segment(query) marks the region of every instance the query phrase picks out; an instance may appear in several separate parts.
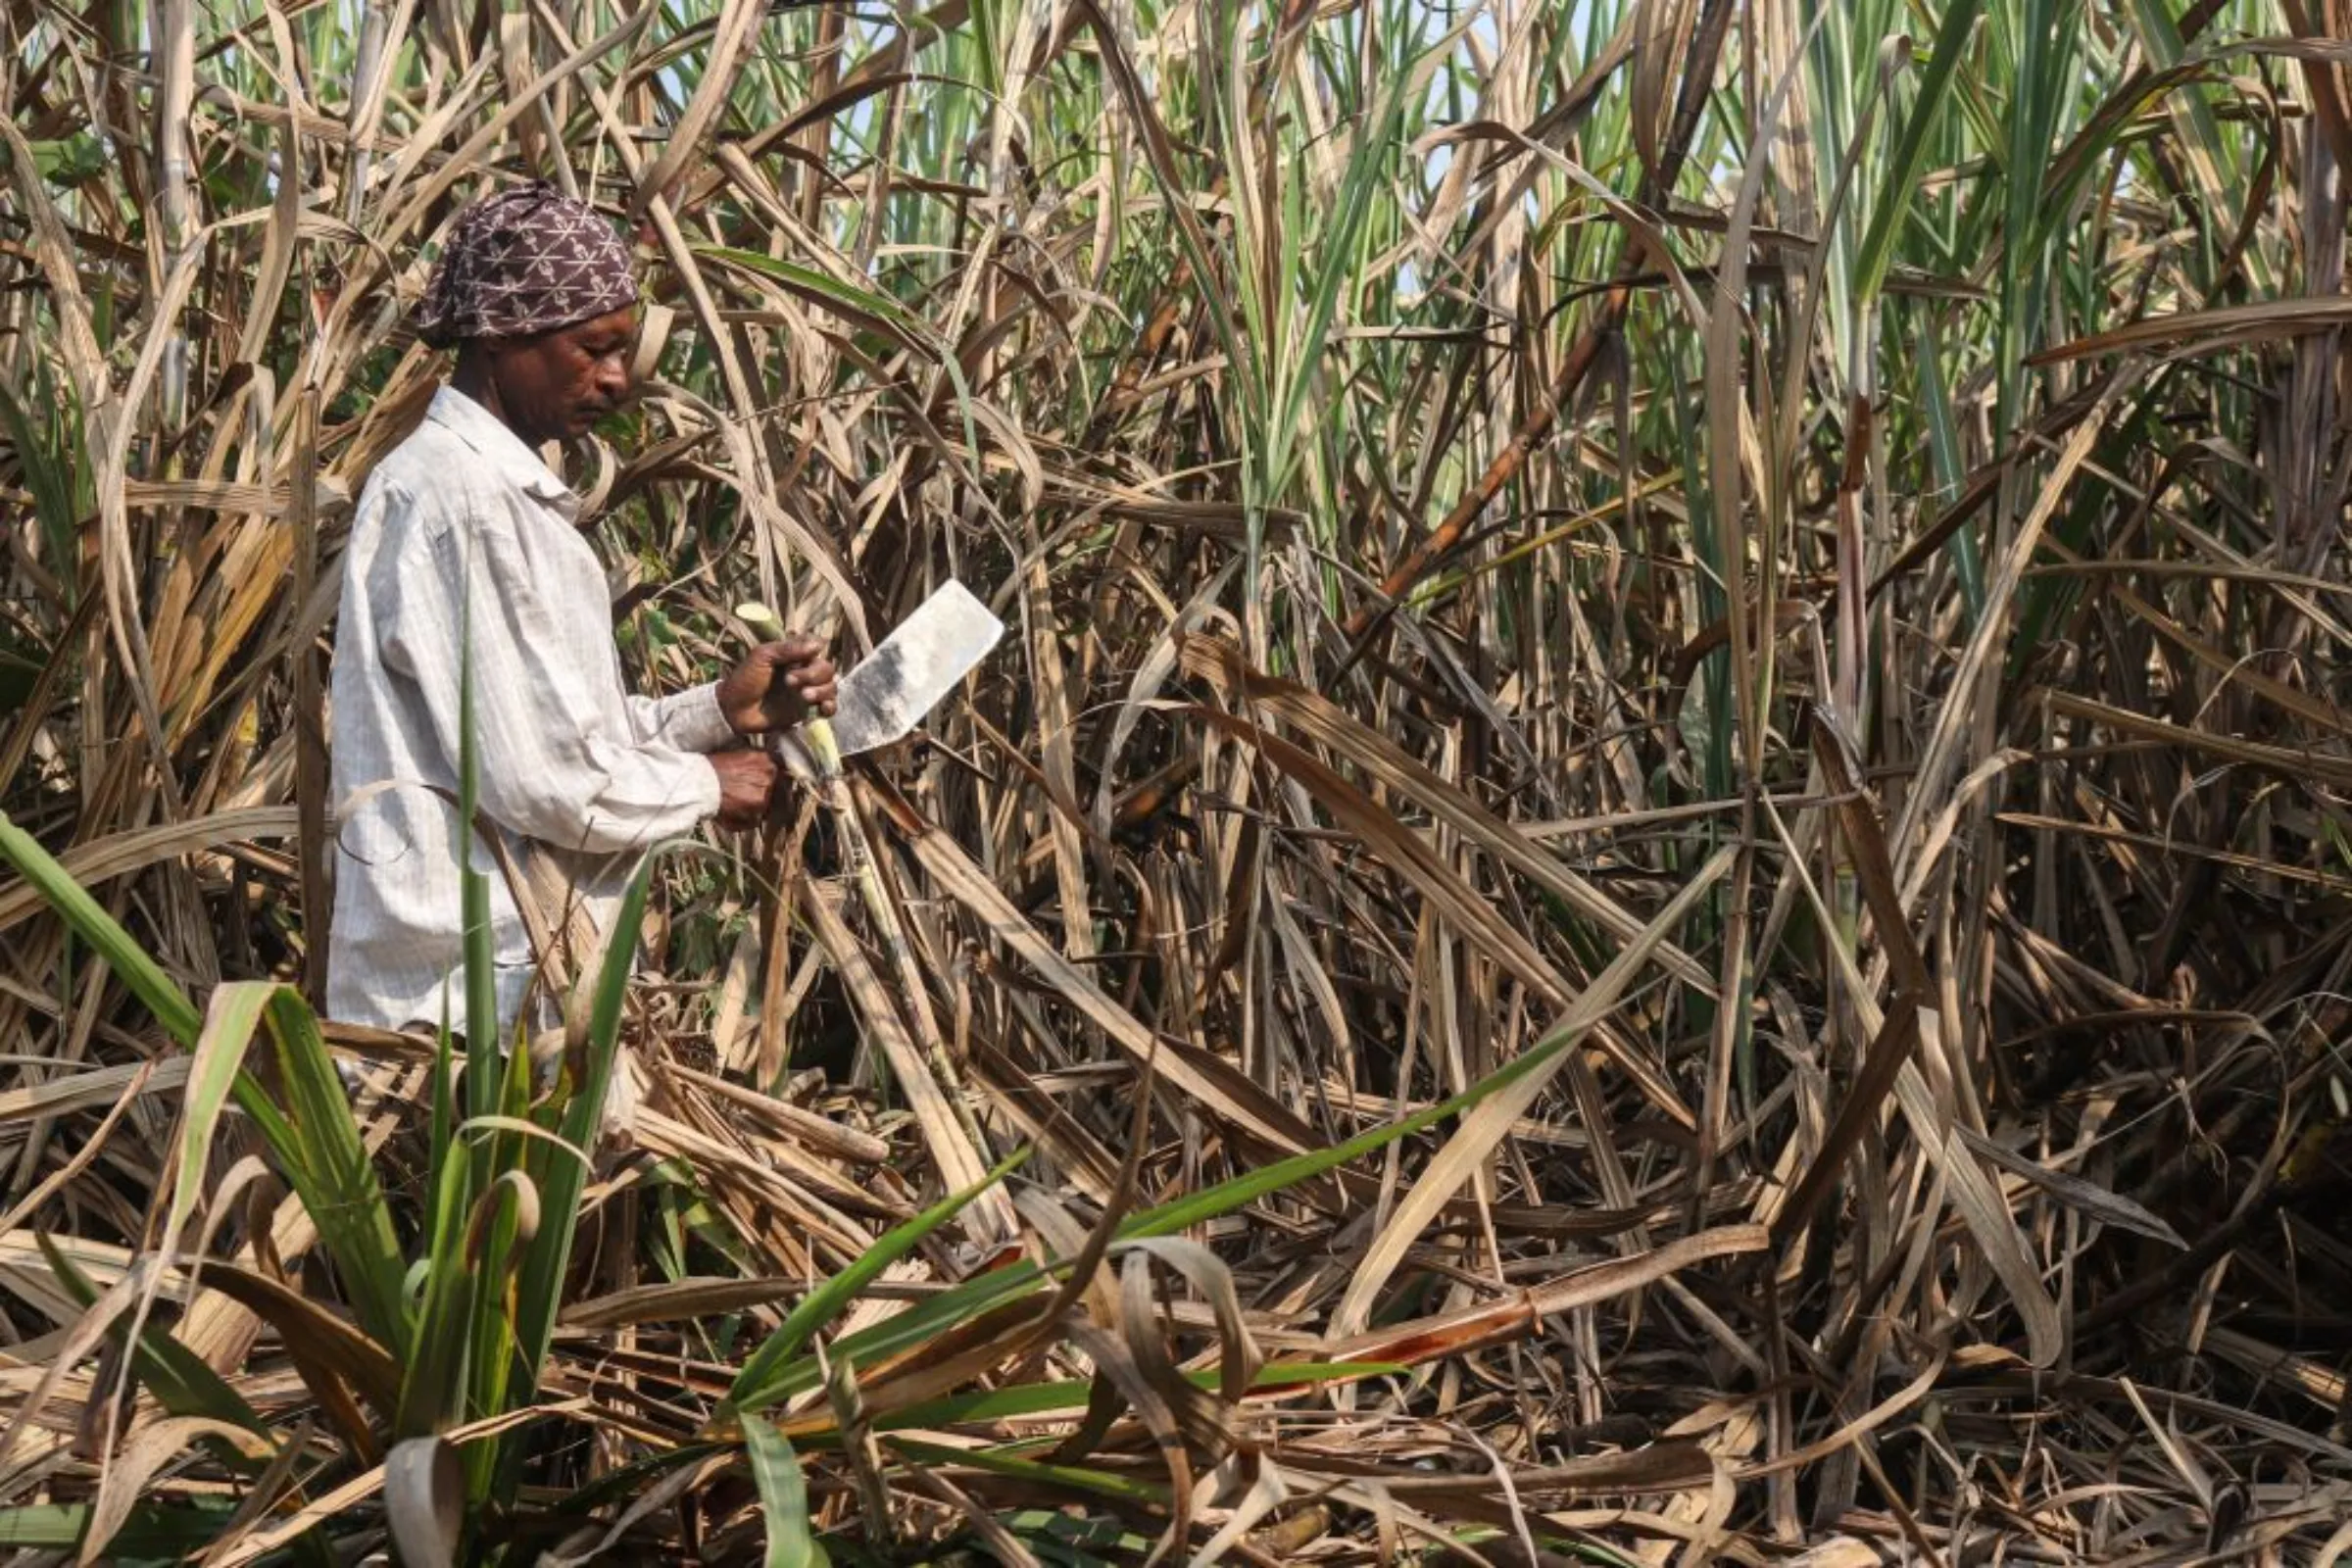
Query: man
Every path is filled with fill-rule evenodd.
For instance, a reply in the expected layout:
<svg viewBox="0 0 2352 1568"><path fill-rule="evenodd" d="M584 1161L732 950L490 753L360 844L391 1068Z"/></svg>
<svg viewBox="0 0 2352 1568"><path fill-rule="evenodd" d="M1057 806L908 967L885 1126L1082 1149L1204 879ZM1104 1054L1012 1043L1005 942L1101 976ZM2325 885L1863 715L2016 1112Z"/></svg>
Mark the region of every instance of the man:
<svg viewBox="0 0 2352 1568"><path fill-rule="evenodd" d="M479 807L514 863L571 908L537 911L547 924L604 929L633 867L647 850L710 818L739 829L761 818L776 773L767 755L735 743L834 710L834 667L818 642L802 638L761 646L720 681L657 700L624 691L605 573L575 525L578 500L535 454L546 443L579 438L627 397L638 294L622 241L595 210L541 182L486 198L459 217L416 320L424 342L457 350L456 368L419 427L373 469L357 507L346 562L332 681L332 791L341 816L326 1012L344 1022L396 1029L464 1018L461 879L456 857L462 685L469 681ZM477 837L473 863L490 875L501 1032L553 1022L521 907Z"/></svg>

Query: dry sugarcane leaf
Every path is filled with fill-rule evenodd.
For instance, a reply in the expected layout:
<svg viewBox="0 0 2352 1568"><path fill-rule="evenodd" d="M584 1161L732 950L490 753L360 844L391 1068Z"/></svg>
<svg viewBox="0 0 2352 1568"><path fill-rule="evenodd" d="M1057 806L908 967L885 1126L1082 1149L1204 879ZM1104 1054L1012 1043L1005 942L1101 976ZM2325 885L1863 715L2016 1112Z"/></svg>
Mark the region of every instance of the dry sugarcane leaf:
<svg viewBox="0 0 2352 1568"><path fill-rule="evenodd" d="M654 1068L660 1077L694 1086L714 1098L724 1099L759 1119L769 1122L779 1134L807 1146L811 1152L856 1163L877 1164L891 1157L888 1142L783 1100L670 1061L661 1061Z"/></svg>
<svg viewBox="0 0 2352 1568"><path fill-rule="evenodd" d="M342 1318L276 1279L216 1258L198 1262L193 1273L198 1282L254 1311L296 1348L299 1356L338 1375L373 1403L379 1413L397 1408L402 1371L391 1354Z"/></svg>
<svg viewBox="0 0 2352 1568"><path fill-rule="evenodd" d="M1297 779L1389 865L1412 882L1469 940L1556 1007L1574 1007L1583 1002L1523 933L1506 923L1490 903L1480 897L1417 835L1404 828L1367 797L1299 749L1236 718L1207 710L1192 710L1199 717L1249 741L1286 773ZM1655 1065L1637 1055L1595 1016L1592 1024L1607 1058L1634 1081L1659 1109L1686 1126L1695 1119ZM1652 959L1666 940L1654 920L1625 952ZM1628 971L1616 981L1620 991L1636 977Z"/></svg>
<svg viewBox="0 0 2352 1568"><path fill-rule="evenodd" d="M725 1278L696 1278L637 1286L566 1306L559 1320L565 1329L594 1330L736 1313L805 1293L803 1281Z"/></svg>
<svg viewBox="0 0 2352 1568"><path fill-rule="evenodd" d="M465 1479L456 1446L443 1436L411 1438L395 1445L385 1458L383 1485L387 1524L403 1563L412 1568L451 1568L464 1530Z"/></svg>
<svg viewBox="0 0 2352 1568"><path fill-rule="evenodd" d="M907 1034L894 1004L831 900L821 891L805 905L818 941L855 1000L872 1042L912 1109L948 1192L966 1192L987 1181L989 1165L982 1152L973 1147L924 1056ZM987 1223L995 1235L1014 1234L1015 1216L1002 1189L992 1189L978 1200L993 1211Z"/></svg>
<svg viewBox="0 0 2352 1568"><path fill-rule="evenodd" d="M292 806L253 808L119 833L77 844L61 857L61 865L84 886L135 871L165 860L256 841L291 839L298 831L298 814ZM0 888L0 932L20 924L47 907L31 886L19 883Z"/></svg>
<svg viewBox="0 0 2352 1568"><path fill-rule="evenodd" d="M1646 1252L1572 1270L1559 1278L1490 1303L1365 1331L1325 1343L1327 1359L1390 1361L1410 1365L1503 1344L1539 1333L1544 1319L1643 1288L1671 1274L1714 1258L1762 1252L1770 1244L1769 1233L1761 1225L1743 1224L1716 1228L1660 1245Z"/></svg>
<svg viewBox="0 0 2352 1568"><path fill-rule="evenodd" d="M1200 1103L1207 1113L1248 1132L1269 1148L1298 1154L1314 1146L1314 1135L1305 1125L1207 1054L1181 1044L1160 1039L1108 998L1031 925L992 880L979 871L951 838L935 830L922 830L910 842L915 857L943 895L964 906L980 921L982 929L1013 951L1138 1065L1151 1061L1159 1077Z"/></svg>
<svg viewBox="0 0 2352 1568"><path fill-rule="evenodd" d="M1186 672L1213 681L1259 711L1271 712L1363 769L1382 784L1402 793L1497 858L1620 938L1630 940L1642 934L1643 922L1531 843L1524 834L1421 764L1392 739L1359 722L1321 694L1247 668L1239 650L1221 639L1193 635L1183 639L1182 652ZM1660 963L1689 984L1708 986L1713 977L1670 943L1659 948Z"/></svg>
<svg viewBox="0 0 2352 1568"><path fill-rule="evenodd" d="M1953 1124L1939 1152L1938 1163L1946 1181L1948 1197L1976 1238L2026 1326L2029 1359L2038 1368L2053 1365L2062 1355L2067 1337L2066 1327L1999 1190L1969 1152L1959 1126ZM1896 1090L1916 1136L1927 1138L1937 1119L1927 1103L1928 1092L1915 1070L1905 1063Z"/></svg>
<svg viewBox="0 0 2352 1568"><path fill-rule="evenodd" d="M1368 1324L1375 1299L1421 1233L1481 1164L1592 1030L1616 1006L1624 990L1650 958L1650 948L1676 926L1729 869L1737 853L1728 849L1717 854L1651 923L1642 941L1625 949L1573 1004L1545 1040L1557 1052L1553 1061L1510 1084L1473 1106L1452 1136L1426 1166L1363 1256L1332 1317L1333 1331L1345 1338Z"/></svg>
<svg viewBox="0 0 2352 1568"><path fill-rule="evenodd" d="M104 1560L102 1555L161 1469L204 1438L224 1443L255 1458L271 1457L269 1445L248 1428L204 1417L172 1417L161 1421L137 1434L120 1454L111 1456L105 1463L77 1559L83 1565Z"/></svg>
<svg viewBox="0 0 2352 1568"><path fill-rule="evenodd" d="M26 1087L0 1092L0 1125L23 1120L65 1115L113 1103L135 1084L137 1095L169 1093L184 1088L188 1078L189 1060L182 1055L154 1061L96 1068L44 1079Z"/></svg>
<svg viewBox="0 0 2352 1568"><path fill-rule="evenodd" d="M2294 750L2198 730L2066 692L2052 691L2042 695L2054 712L2089 720L2123 734L2149 739L2242 765L2260 768L2288 780L2310 778L2337 788L2352 788L2352 760L2327 752Z"/></svg>
<svg viewBox="0 0 2352 1568"><path fill-rule="evenodd" d="M1994 1165L2022 1177L2069 1208L2100 1221L2185 1250L2188 1245L2172 1226L2133 1200L2074 1174L2047 1167L1987 1136L1963 1127L1955 1129L1969 1148Z"/></svg>

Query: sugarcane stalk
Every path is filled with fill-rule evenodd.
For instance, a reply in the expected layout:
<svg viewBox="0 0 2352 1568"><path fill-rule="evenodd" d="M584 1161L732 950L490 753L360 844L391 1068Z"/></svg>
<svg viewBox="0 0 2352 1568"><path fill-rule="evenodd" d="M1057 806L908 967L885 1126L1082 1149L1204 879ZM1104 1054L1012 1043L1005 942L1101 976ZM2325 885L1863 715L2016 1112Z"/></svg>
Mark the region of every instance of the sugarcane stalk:
<svg viewBox="0 0 2352 1568"><path fill-rule="evenodd" d="M903 985L914 974L910 950L895 909L880 883L879 874L862 822L850 792L845 766L828 717L812 713L800 726L801 738L816 769L820 790L840 824L853 878ZM766 606L749 602L737 608L737 615L762 640L780 640L787 634L779 617ZM937 1061L934 1068L953 1065Z"/></svg>
<svg viewBox="0 0 2352 1568"><path fill-rule="evenodd" d="M156 103L154 208L162 240L158 285L176 269L186 254L196 223L195 172L188 137L194 93L195 52L195 10L191 0L160 0L151 13L151 45L159 81ZM170 322L158 380L162 437L177 437L186 418L189 377L189 341L176 316Z"/></svg>
<svg viewBox="0 0 2352 1568"><path fill-rule="evenodd" d="M812 713L799 726L801 740L815 769L820 792L838 826L850 870L922 1041L923 1057L972 1150L985 1165L987 1145L964 1091L962 1081L929 1006L921 974L896 908L881 882L879 868L847 776L843 758L828 717ZM737 605L735 614L760 639L773 642L788 635L779 616L762 603ZM992 1217L1003 1235L1011 1235L1009 1208L994 1193L976 1211Z"/></svg>

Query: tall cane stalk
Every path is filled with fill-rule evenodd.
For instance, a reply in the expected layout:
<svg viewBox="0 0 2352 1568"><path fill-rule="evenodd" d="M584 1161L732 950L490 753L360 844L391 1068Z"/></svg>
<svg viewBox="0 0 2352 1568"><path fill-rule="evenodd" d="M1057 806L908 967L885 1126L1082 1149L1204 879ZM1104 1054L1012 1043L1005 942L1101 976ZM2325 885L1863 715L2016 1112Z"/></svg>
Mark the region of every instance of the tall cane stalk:
<svg viewBox="0 0 2352 1568"><path fill-rule="evenodd" d="M800 726L800 737L815 769L820 791L836 821L859 896L888 956L906 1007L923 1043L923 1059L936 1089L949 1105L974 1158L985 1168L988 1147L969 1104L960 1076L932 1014L905 929L884 887L863 822L846 775L843 760L829 718L812 712ZM970 1210L974 1239L984 1246L1015 1235L1012 1206L1000 1188L992 1188ZM788 634L779 616L767 606L755 602L737 606L736 614L761 640L780 640ZM917 1085L901 1085L909 1095L921 1092ZM781 755L781 738L770 744Z"/></svg>

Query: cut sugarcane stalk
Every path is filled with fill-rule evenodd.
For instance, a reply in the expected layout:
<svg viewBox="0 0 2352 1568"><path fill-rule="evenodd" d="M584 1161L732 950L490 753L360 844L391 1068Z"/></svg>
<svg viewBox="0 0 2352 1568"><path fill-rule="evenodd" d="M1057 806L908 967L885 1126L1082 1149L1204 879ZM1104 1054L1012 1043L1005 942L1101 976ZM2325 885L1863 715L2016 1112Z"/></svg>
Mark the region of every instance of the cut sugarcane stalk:
<svg viewBox="0 0 2352 1568"><path fill-rule="evenodd" d="M800 727L800 738L815 768L819 788L839 826L853 878L900 985L903 1000L923 1039L923 1054L914 1055L899 1020L875 1020L876 1045L915 1109L928 1138L940 1147L933 1151L952 1189L977 1184L987 1173L986 1146L934 1015L906 936L881 879L861 816L848 782L831 721L813 713ZM1001 1187L990 1190L967 1211L972 1238L985 1247L1009 1240L1018 1233L1010 1201ZM762 641L780 640L788 634L779 616L764 604L749 602L736 607L735 615ZM942 1127L936 1113L941 1101L953 1117Z"/></svg>

